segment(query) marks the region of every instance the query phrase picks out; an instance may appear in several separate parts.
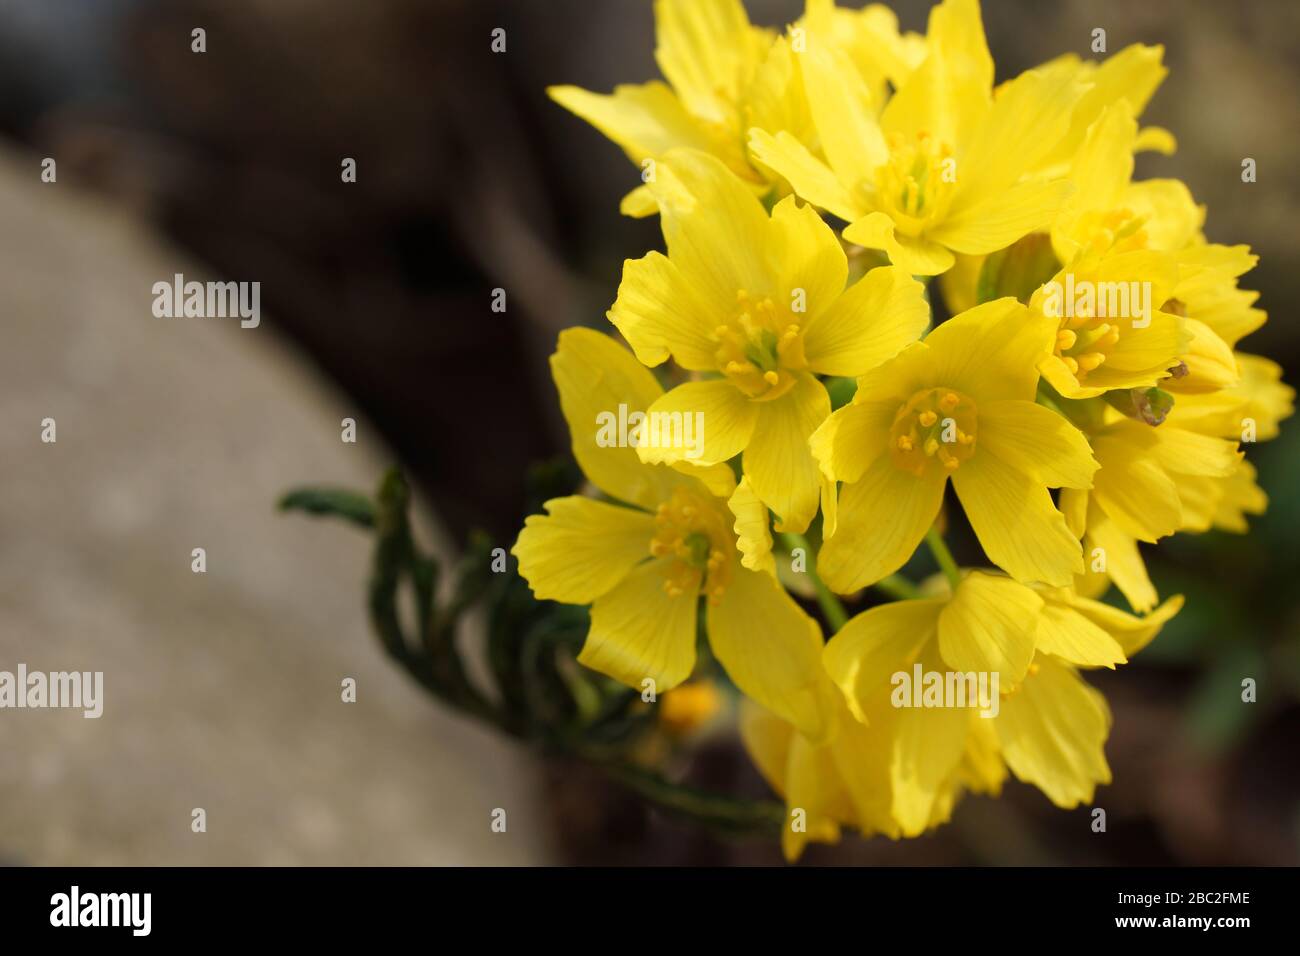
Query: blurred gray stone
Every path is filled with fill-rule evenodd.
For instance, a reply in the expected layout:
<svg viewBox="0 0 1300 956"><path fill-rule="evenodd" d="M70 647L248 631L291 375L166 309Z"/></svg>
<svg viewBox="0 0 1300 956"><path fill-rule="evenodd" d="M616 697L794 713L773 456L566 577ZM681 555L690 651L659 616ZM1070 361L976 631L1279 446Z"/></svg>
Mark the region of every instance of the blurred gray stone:
<svg viewBox="0 0 1300 956"><path fill-rule="evenodd" d="M523 864L546 859L545 815L532 803L533 765L526 752L431 702L385 660L367 628L363 603L370 541L351 527L274 511L277 496L293 484L317 482L371 488L389 456L344 397L327 391L268 329L243 330L236 319L158 319L151 316L151 285L180 271L194 278L253 280L258 276L205 276L202 266L162 246L125 213L64 186L39 183L39 156L0 155L0 308L4 331L0 366L0 669L104 671L105 713L98 721L72 711L0 710L0 858L34 864ZM339 421L349 415L360 419L358 444L341 443ZM509 813L507 834L492 834L489 815L498 806ZM358 703L342 703L339 684L347 676L358 680ZM57 420L57 444L40 443L40 421ZM207 573L191 572L191 549L206 548ZM207 833L191 833L191 810L207 810Z"/></svg>

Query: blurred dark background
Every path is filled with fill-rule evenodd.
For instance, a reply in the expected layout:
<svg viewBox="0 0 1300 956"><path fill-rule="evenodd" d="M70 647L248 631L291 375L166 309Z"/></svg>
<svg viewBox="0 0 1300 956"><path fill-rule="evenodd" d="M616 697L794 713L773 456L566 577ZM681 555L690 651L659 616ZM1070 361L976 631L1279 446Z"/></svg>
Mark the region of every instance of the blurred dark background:
<svg viewBox="0 0 1300 956"><path fill-rule="evenodd" d="M453 541L477 527L509 542L522 519L525 467L566 445L545 361L559 329L572 324L602 325L624 261L660 244L656 221L624 219L616 207L638 173L616 146L544 97L547 84L574 83L597 91L657 77L649 0L384 0L0 0L0 129L35 185L40 156L58 157L59 182L128 209L218 276L262 281L264 327L306 357L374 423L423 491ZM1120 673L1093 675L1116 711L1109 753L1116 781L1095 802L1109 810L1109 833L1091 834L1087 809L1059 812L1037 792L1013 782L1001 801L967 800L951 826L911 842L857 841L807 854L814 862L959 863L1296 863L1300 855L1300 604L1296 597L1300 431L1286 424L1278 441L1250 450L1273 506L1245 538L1216 534L1174 541L1150 560L1161 593L1185 592L1189 605L1152 648ZM1209 210L1206 231L1212 241L1252 244L1262 263L1243 283L1260 291L1271 322L1242 346L1300 369L1300 246L1297 242L1300 92L1300 6L1292 2L985 0L985 24L1000 79L1069 50L1087 56L1093 28L1104 27L1111 53L1133 42L1164 43L1170 75L1143 118L1176 133L1177 155L1139 157L1139 176L1180 176ZM586 862L772 862L773 846L717 844L662 821L587 771L567 765L544 772L558 858ZM730 735L705 743L688 772L699 783L759 795L764 790ZM802 12L799 3L749 0L751 19L779 27ZM895 3L903 28L923 31L929 3ZM1243 708L1236 694L1241 674L1258 677L1260 703ZM1241 159L1257 159L1258 183L1240 182ZM343 157L357 160L358 183L339 182ZM190 52L190 30L207 30L207 53ZM505 28L508 52L491 53L490 32ZM507 312L489 308L496 287L507 290Z"/></svg>

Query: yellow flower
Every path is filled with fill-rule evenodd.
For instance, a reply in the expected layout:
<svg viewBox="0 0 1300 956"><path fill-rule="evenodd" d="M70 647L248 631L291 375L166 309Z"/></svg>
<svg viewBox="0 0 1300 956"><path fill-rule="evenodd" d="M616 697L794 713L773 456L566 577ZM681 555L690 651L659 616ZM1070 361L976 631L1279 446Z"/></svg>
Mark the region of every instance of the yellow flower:
<svg viewBox="0 0 1300 956"><path fill-rule="evenodd" d="M1267 510L1268 496L1257 484L1257 472L1250 462L1243 459L1232 475L1220 480L1220 493L1212 522L1214 528L1233 533L1243 534L1250 531L1245 514L1262 515Z"/></svg>
<svg viewBox="0 0 1300 956"><path fill-rule="evenodd" d="M1099 63L1081 60L1074 54L1065 54L1037 68L1044 71L1063 70L1090 87L1075 107L1068 133L1042 162L1040 170L1044 175L1058 174L1068 167L1087 134L1089 128L1108 105L1123 100L1133 117L1139 116L1169 71L1162 64L1163 47L1133 44ZM1133 143L1134 152L1153 150L1166 154L1174 152L1176 144L1171 133L1158 127L1148 127L1138 132Z"/></svg>
<svg viewBox="0 0 1300 956"><path fill-rule="evenodd" d="M1280 422L1294 413L1295 389L1281 381L1282 369L1278 364L1264 357L1239 352L1234 355L1239 380L1236 385L1209 393L1177 396L1176 413L1183 426L1208 435L1236 438L1243 441L1269 441L1278 436Z"/></svg>
<svg viewBox="0 0 1300 956"><path fill-rule="evenodd" d="M1092 125L1074 158L1070 178L1078 188L1052 227L1052 241L1060 260L1075 268L1079 259L1123 262L1130 281L1149 280L1156 325L1133 337L1149 344L1147 372L1153 371L1172 334L1166 315L1178 316L1181 341L1174 375L1159 376L1161 387L1180 394L1200 394L1235 385L1237 372L1231 353L1238 340L1264 323L1265 313L1252 307L1258 293L1237 289L1237 278L1257 262L1246 246L1230 247L1206 243L1201 232L1205 209L1196 205L1185 185L1176 180L1131 181L1134 151L1139 136L1129 102L1121 100L1108 107ZM1058 379L1045 370L1053 385L1067 394ZM1143 276L1137 267L1149 268L1151 274ZM1176 267L1171 282L1169 261ZM1161 321L1167 326L1163 335L1158 330ZM1105 374L1096 383L1105 384Z"/></svg>
<svg viewBox="0 0 1300 956"><path fill-rule="evenodd" d="M743 452L743 471L758 498L780 517L780 530L804 531L817 510L821 483L806 441L830 413L830 400L816 374L851 376L865 372L917 339L929 321L923 287L900 268L876 268L846 290L847 261L840 243L814 210L787 196L767 216L758 200L716 159L695 151L674 151L663 160L653 191L660 205L668 256L655 252L625 264L622 282L609 316L645 364L655 367L671 356L683 369L716 375L679 385L650 406L650 423L697 419L702 422L702 443L692 449L684 442L647 440L637 449L643 461L709 466L724 462Z"/></svg>
<svg viewBox="0 0 1300 956"><path fill-rule="evenodd" d="M806 42L812 44L826 43L843 52L846 60L860 75L870 95L870 101L878 113L887 100L890 86L898 88L926 58L926 42L923 36L913 33L900 33L896 14L883 4L870 4L859 10L836 7L833 0L807 0L805 16L796 24L807 31ZM765 129L775 128L756 124Z"/></svg>
<svg viewBox="0 0 1300 956"><path fill-rule="evenodd" d="M954 253L981 255L1006 247L1028 232L1049 226L1072 188L1066 181L1027 176L1068 131L1072 108L1087 87L1065 71L1025 72L992 95L993 70L976 0L947 0L931 11L925 60L914 70L879 114L870 90L843 50L815 44L797 58L825 162L788 132L756 126L750 132L750 151L758 164L787 179L797 195L850 223L844 232L845 240L886 252L892 262L914 274L939 275L954 265Z"/></svg>
<svg viewBox="0 0 1300 956"><path fill-rule="evenodd" d="M1051 352L1055 325L1009 297L972 308L937 327L923 342L910 345L899 356L860 378L853 402L834 413L811 438L812 451L828 480L844 482L838 500L838 524L817 558L821 574L830 587L845 594L872 583L903 566L936 518L949 477L988 558L1019 580L1065 585L1083 568L1078 537L1071 534L1051 499L1049 487L1088 488L1097 465L1081 432L1064 417L1034 402L1040 362Z"/></svg>
<svg viewBox="0 0 1300 956"><path fill-rule="evenodd" d="M975 571L965 574L954 594L882 605L852 618L826 646L825 666L857 717L875 728L883 711L893 709L889 770L892 814L904 835L915 835L929 826L936 807L945 804L953 774L974 747L989 783L997 779L1002 762L1021 780L1039 787L1058 807L1069 808L1091 799L1096 785L1111 781L1103 749L1111 721L1104 698L1077 675L1079 667L1115 667L1145 645L1181 606L1181 597L1171 599L1152 616L1137 618L1064 589L1028 587L1003 576ZM918 708L899 695L900 674L907 676L917 664L925 674L987 676L986 693L1001 691L995 706L940 700ZM937 581L931 587L947 591L945 582Z"/></svg>
<svg viewBox="0 0 1300 956"><path fill-rule="evenodd" d="M900 747L895 731L901 711L890 706L886 695L874 703L869 724L859 721L849 713L842 698L837 695L836 732L826 740L813 741L784 719L751 703L741 708L740 733L747 751L767 783L786 801L787 811L782 834L782 848L787 861L797 860L809 842L838 843L843 826L854 827L863 837L879 834L895 839L905 834L894 814L891 766ZM975 723L961 758L937 790L923 831L947 822L959 798L965 791L998 795L1006 773L988 722Z"/></svg>
<svg viewBox="0 0 1300 956"><path fill-rule="evenodd" d="M1142 249L1077 259L1034 293L1029 308L1057 322L1051 355L1041 365L1042 376L1066 398L1089 398L1113 389L1152 386L1166 378L1188 350L1190 341L1183 317L1161 310L1176 283L1177 265L1172 255Z"/></svg>
<svg viewBox="0 0 1300 956"><path fill-rule="evenodd" d="M1181 530L1206 530L1210 525L1222 493L1215 479L1226 479L1236 472L1242 457L1234 442L1204 435L1179 427L1177 405L1168 420L1155 427L1127 418L1107 417L1110 422L1088 430L1093 452L1100 464L1090 490L1062 489L1059 505L1073 534L1082 537L1090 575L1105 575L1114 581L1135 611L1149 612L1158 599L1138 549L1138 541L1152 542Z"/></svg>
<svg viewBox="0 0 1300 956"><path fill-rule="evenodd" d="M1176 252L1180 276L1164 308L1188 317L1183 321L1194 339L1185 356L1186 372L1161 383L1161 387L1178 394L1181 402L1186 397L1235 387L1242 371L1231 355L1240 339L1262 326L1267 318L1266 312L1253 306L1259 296L1258 292L1239 288L1239 277L1254 267L1258 259L1245 245L1225 246L1198 241Z"/></svg>
<svg viewBox="0 0 1300 956"><path fill-rule="evenodd" d="M1076 187L1051 228L1052 241L1060 261L1069 264L1078 254L1147 249L1170 252L1184 249L1198 240L1205 215L1181 180L1171 179L1132 180L1135 153L1139 135L1131 104L1122 98L1106 107L1089 128L1071 163L1068 180Z"/></svg>
<svg viewBox="0 0 1300 956"><path fill-rule="evenodd" d="M811 125L788 40L751 25L740 0L656 0L654 7L657 38L656 59L667 82L617 86L612 95L596 94L571 85L548 88L550 98L593 125L621 147L648 179L657 174L651 164L673 148L686 147L708 151L760 194L769 188L768 179L751 165L746 155L745 130L754 123L769 123L807 139ZM627 195L621 207L625 215L646 216L656 212L655 198L643 185Z"/></svg>
<svg viewBox="0 0 1300 956"><path fill-rule="evenodd" d="M603 415L644 413L663 392L652 375L611 338L587 328L563 331L551 364L577 462L599 491L629 506L577 496L554 499L545 503L547 514L529 516L514 548L522 573L539 599L591 605L591 627L578 661L639 690L667 691L684 681L694 668L698 598L707 598L706 622L710 646L736 686L816 739L828 732L824 708L827 686L820 660L821 631L766 571L752 571L743 566L726 497L735 483L727 467L690 469L690 476L665 466L643 464L630 444L606 442L597 426Z"/></svg>
<svg viewBox="0 0 1300 956"><path fill-rule="evenodd" d="M710 723L723 707L722 696L715 684L708 680L699 680L680 685L659 699L658 718L660 727L672 737L685 737Z"/></svg>

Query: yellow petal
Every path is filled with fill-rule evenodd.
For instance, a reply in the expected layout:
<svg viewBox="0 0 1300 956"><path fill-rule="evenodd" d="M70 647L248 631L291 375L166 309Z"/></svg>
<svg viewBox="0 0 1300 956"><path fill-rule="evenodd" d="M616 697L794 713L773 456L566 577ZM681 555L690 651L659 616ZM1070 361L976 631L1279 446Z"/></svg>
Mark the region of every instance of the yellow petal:
<svg viewBox="0 0 1300 956"><path fill-rule="evenodd" d="M1001 687L1009 688L1023 678L1033 657L1039 616L1043 609L1043 601L1033 590L1006 577L973 571L964 577L951 600L943 608L938 621L938 644L943 663L957 672L998 673Z"/></svg>
<svg viewBox="0 0 1300 956"><path fill-rule="evenodd" d="M1163 384L1171 391L1179 394L1206 393L1235 386L1239 383L1238 365L1230 347L1209 325L1194 318L1183 319L1183 325L1189 341L1180 357L1187 367L1187 372L1183 377L1170 380Z"/></svg>
<svg viewBox="0 0 1300 956"><path fill-rule="evenodd" d="M645 159L655 157L674 147L708 148L708 140L671 90L663 82L654 81L645 84L617 86L612 95L597 94L574 86L552 86L546 90L552 100L588 122L622 148L638 167Z"/></svg>
<svg viewBox="0 0 1300 956"><path fill-rule="evenodd" d="M860 721L870 722L869 714L880 700L889 696L891 676L900 671L909 671L922 649L934 636L940 613L947 601L939 599L896 601L873 608L851 618L826 645L823 657L827 672L843 694L853 715Z"/></svg>
<svg viewBox="0 0 1300 956"><path fill-rule="evenodd" d="M1078 190L1068 212L1076 213L1088 210L1108 211L1119 206L1132 177L1134 166L1133 151L1138 129L1131 104L1121 99L1104 109L1088 131L1082 146L1074 159L1070 177Z"/></svg>
<svg viewBox="0 0 1300 956"><path fill-rule="evenodd" d="M827 165L815 156L791 134L782 129L773 135L761 129L751 129L749 136L749 147L752 159L760 166L785 179L800 198L847 221L855 219L865 211Z"/></svg>
<svg viewBox="0 0 1300 956"><path fill-rule="evenodd" d="M1026 171L1038 165L1066 132L1070 119L1070 109L1087 88L1077 75L1065 70L1027 70L1000 87L985 121L979 127L970 145L960 157L957 175L957 188L952 201L954 210L978 204L981 200L1005 196L1008 189L1018 182Z"/></svg>
<svg viewBox="0 0 1300 956"><path fill-rule="evenodd" d="M1154 453L1157 429L1135 423L1135 427L1107 431L1094 438L1096 453L1104 465L1096 476L1093 497L1106 514L1125 533L1140 540L1153 542L1178 530L1182 520L1176 484L1161 466Z"/></svg>
<svg viewBox="0 0 1300 956"><path fill-rule="evenodd" d="M969 255L982 255L1005 248L1027 234L1050 225L1073 190L1072 185L1063 179L1047 182L1023 182L990 194L968 193L954 199L952 207L942 221L926 232L927 238L956 252Z"/></svg>
<svg viewBox="0 0 1300 956"><path fill-rule="evenodd" d="M816 135L798 64L799 55L792 50L789 36L778 36L759 67L746 94L742 110L742 119L752 128L788 132L798 141L816 142Z"/></svg>
<svg viewBox="0 0 1300 956"><path fill-rule="evenodd" d="M757 40L740 0L657 0L654 7L657 39L655 58L662 72L692 114L716 123L724 123L752 77L764 50Z"/></svg>
<svg viewBox="0 0 1300 956"><path fill-rule="evenodd" d="M887 696L882 695L871 712L868 724L850 718L841 722L840 729L830 744L836 767L852 802L856 825L864 837L879 833L896 840L902 834L893 814L890 770L893 754L893 729L901 711L890 706Z"/></svg>
<svg viewBox="0 0 1300 956"><path fill-rule="evenodd" d="M1163 47L1132 44L1108 58L1087 74L1086 79L1093 84L1075 111L1072 134L1064 145L1071 151L1077 147L1089 125L1096 119L1105 106L1123 98L1129 105L1133 116L1140 116L1152 96L1169 71L1162 65ZM1135 151L1143 148L1139 142L1134 144Z"/></svg>
<svg viewBox="0 0 1300 956"><path fill-rule="evenodd" d="M913 708L900 708L894 731L894 746L891 767L891 780L893 791L893 813L906 837L918 835L930 826L936 802L941 796L949 779L961 760L967 741L971 723L978 718L967 708ZM942 672L943 663L932 649L928 658L923 654L922 666L925 672Z"/></svg>
<svg viewBox="0 0 1300 956"><path fill-rule="evenodd" d="M967 516L989 558L1011 576L1022 582L1040 581L1059 586L1069 585L1073 575L1084 571L1079 540L1071 535L1044 484L983 449L978 449L975 455L953 473L953 484Z"/></svg>
<svg viewBox="0 0 1300 956"><path fill-rule="evenodd" d="M759 418L756 403L751 402L727 379L712 379L681 384L659 398L650 406L639 434L637 453L644 462L689 462L700 467L722 463L740 453L750 441Z"/></svg>
<svg viewBox="0 0 1300 956"><path fill-rule="evenodd" d="M655 559L637 567L615 588L594 601L591 611L591 628L577 661L635 689L644 689L646 680L653 681L654 693L660 693L678 685L688 677L694 665L698 594L691 591L671 598L664 589L666 569L676 558Z"/></svg>
<svg viewBox="0 0 1300 956"><path fill-rule="evenodd" d="M1088 488L1098 467L1085 435L1064 416L1032 402L1000 401L981 405L978 410L979 444L1003 461L1050 487Z"/></svg>
<svg viewBox="0 0 1300 956"><path fill-rule="evenodd" d="M825 737L833 726L827 703L831 689L821 664L822 640L818 624L801 609L770 574L738 568L718 603L707 606L708 637L713 652L738 688L753 700L794 724L804 734L817 740Z"/></svg>
<svg viewBox="0 0 1300 956"><path fill-rule="evenodd" d="M1057 323L1028 309L1013 298L1007 297L981 304L942 323L927 336L925 343L933 356L935 365L933 385L956 389L974 399L978 407L999 400L1033 401L1036 393L1039 363L1050 354Z"/></svg>
<svg viewBox="0 0 1300 956"><path fill-rule="evenodd" d="M777 794L783 798L786 793L786 779L790 749L796 733L793 725L748 699L742 698L739 715L738 727L742 743L759 772Z"/></svg>
<svg viewBox="0 0 1300 956"><path fill-rule="evenodd" d="M855 482L861 479L869 466L881 456L886 454L889 432L899 404L884 402L873 402L865 404L852 403L842 407L830 415L817 429L810 438L810 449L820 466L823 476L828 479Z"/></svg>
<svg viewBox="0 0 1300 956"><path fill-rule="evenodd" d="M840 491L837 527L833 536L825 542L818 556L819 573L830 588L839 593L850 593L871 584L896 571L909 559L937 516L941 507L946 476L932 470L919 478L896 467L887 455L876 459L858 482L844 484Z"/></svg>
<svg viewBox="0 0 1300 956"><path fill-rule="evenodd" d="M757 410L756 423L743 457L744 473L758 496L778 517L777 530L801 532L807 528L818 508L820 489L819 472L809 446L809 437L830 414L830 401L824 386L813 376L805 373L800 376L789 393L772 401L751 403Z"/></svg>
<svg viewBox="0 0 1300 956"><path fill-rule="evenodd" d="M641 185L628 192L620 202L619 210L621 214L634 218L644 218L654 215L658 212L658 206L653 194L646 185Z"/></svg>
<svg viewBox="0 0 1300 956"><path fill-rule="evenodd" d="M617 586L634 566L648 557L650 540L655 530L654 518L648 513L576 496L548 500L544 505L547 515L529 515L512 552L520 561L520 573L529 583L537 599L576 604L589 603Z"/></svg>
<svg viewBox="0 0 1300 956"><path fill-rule="evenodd" d="M657 252L651 252L638 260L626 260L616 300L607 316L628 341L640 361L651 366L659 365L671 355L683 367L694 370L710 370L716 367L716 343L709 337L716 323L712 318L716 313L714 304L700 295L698 288L689 283L673 261Z"/></svg>
<svg viewBox="0 0 1300 956"><path fill-rule="evenodd" d="M1135 538L1125 532L1095 504L1089 510L1087 541L1090 564L1094 550L1100 549L1105 561L1106 572L1135 610L1144 613L1151 610L1159 597L1149 578Z"/></svg>
<svg viewBox="0 0 1300 956"><path fill-rule="evenodd" d="M897 91L886 107L880 122L887 131L901 133L909 139L924 131L955 149L962 149L972 140L973 132L985 118L991 106L994 65L988 50L977 0L946 0L930 10L926 40L929 53L926 58Z"/></svg>
<svg viewBox="0 0 1300 956"><path fill-rule="evenodd" d="M1166 129L1161 127L1150 126L1141 128L1134 142L1134 152L1141 152L1154 151L1166 156L1175 154L1177 148L1177 141L1173 133Z"/></svg>
<svg viewBox="0 0 1300 956"><path fill-rule="evenodd" d="M893 356L924 333L929 321L929 307L923 285L900 267L879 267L871 270L836 300L830 309L813 320L804 338L805 355L811 369L820 374L858 377Z"/></svg>
<svg viewBox="0 0 1300 956"><path fill-rule="evenodd" d="M1037 673L1025 680L1019 692L1003 700L1000 714L994 721L1006 762L1017 778L1038 787L1059 807L1069 809L1092 799L1097 784L1108 784L1112 776L1103 751L1110 725L1110 713L1103 696L1085 683L1071 667L1042 656L1036 661Z"/></svg>
<svg viewBox="0 0 1300 956"><path fill-rule="evenodd" d="M998 796L1007 775L1006 767L1001 755L999 742L992 721L987 719L978 719L970 722L967 747L957 774L961 784L975 792Z"/></svg>
<svg viewBox="0 0 1300 956"><path fill-rule="evenodd" d="M889 151L877 121L868 90L859 74L845 56L829 45L814 42L798 57L811 112L826 158L842 183L872 182L875 168L888 161Z"/></svg>
<svg viewBox="0 0 1300 956"><path fill-rule="evenodd" d="M1168 599L1152 612L1143 616L1129 614L1119 609L1095 600L1074 596L1069 599L1069 605L1077 616L1081 616L1108 634L1117 645L1122 653L1130 658L1144 648L1177 613L1183 607L1184 599L1180 594Z"/></svg>
<svg viewBox="0 0 1300 956"><path fill-rule="evenodd" d="M722 310L734 310L737 290L763 290L768 280L767 252L769 237L769 218L752 189L714 156L694 150L672 150L659 161L655 178L649 185L661 208L661 223L670 259L698 294L716 310L711 329Z"/></svg>
<svg viewBox="0 0 1300 956"><path fill-rule="evenodd" d="M828 538L834 535L838 524L838 487L836 482L828 478L823 472L819 477L820 493L820 502L822 510L822 530L824 538Z"/></svg>
<svg viewBox="0 0 1300 956"><path fill-rule="evenodd" d="M1245 533L1250 529L1245 514L1262 515L1267 510L1268 496L1257 484L1255 470L1248 461L1242 460L1237 472L1229 478L1219 481L1223 488L1223 495L1218 503L1213 519L1214 527L1236 533Z"/></svg>
<svg viewBox="0 0 1300 956"><path fill-rule="evenodd" d="M799 204L792 195L776 204L771 215L769 257L771 274L775 277L776 287L772 290L779 303L792 307L799 298L808 321L813 321L839 298L845 287L848 273L847 261L843 248L835 234L811 206Z"/></svg>
<svg viewBox="0 0 1300 956"><path fill-rule="evenodd" d="M950 269L955 261L953 253L937 242L924 238L914 238L896 235L894 221L884 212L873 212L853 222L844 230L843 235L846 240L868 248L884 250L892 263L915 275L938 275Z"/></svg>
<svg viewBox="0 0 1300 956"><path fill-rule="evenodd" d="M1037 644L1039 652L1054 655L1068 663L1083 667L1105 667L1113 669L1115 665L1128 662L1123 649L1107 630L1074 609L1072 605L1048 599L1039 622Z"/></svg>
<svg viewBox="0 0 1300 956"><path fill-rule="evenodd" d="M847 816L849 807L848 798L835 767L830 747L815 745L800 734L791 744L787 774L787 814L782 836L783 855L789 863L799 858L808 842L837 843L840 837L839 820Z"/></svg>
<svg viewBox="0 0 1300 956"><path fill-rule="evenodd" d="M1199 234L1205 218L1205 208L1197 205L1186 185L1178 179L1150 179L1132 183L1125 193L1123 205L1145 221L1143 228L1147 235L1150 248L1158 250L1177 251L1192 243Z"/></svg>
<svg viewBox="0 0 1300 956"><path fill-rule="evenodd" d="M742 555L741 562L746 569L776 574L775 565L772 555L773 540L770 532L769 523L770 518L768 509L753 491L748 479L742 479L728 501L728 506L735 518L734 529L737 536L737 546Z"/></svg>
<svg viewBox="0 0 1300 956"><path fill-rule="evenodd" d="M1236 441L1215 438L1203 435L1178 427L1159 427L1154 429L1154 453L1163 467L1172 473L1218 477L1228 477L1236 471L1242 457ZM1144 428L1141 424L1125 422L1120 425L1128 432Z"/></svg>
<svg viewBox="0 0 1300 956"><path fill-rule="evenodd" d="M653 510L681 480L670 469L642 464L633 445L607 442L610 430L601 424L620 418L620 405L629 414L647 409L663 392L652 374L610 336L586 328L571 328L560 333L557 350L549 359L562 410L570 431L572 451L581 469L597 488L614 498Z"/></svg>
<svg viewBox="0 0 1300 956"><path fill-rule="evenodd" d="M696 465L687 459L673 463L669 466L678 473L703 484L713 496L727 499L733 494L737 486L735 474L729 464L723 463L712 465Z"/></svg>

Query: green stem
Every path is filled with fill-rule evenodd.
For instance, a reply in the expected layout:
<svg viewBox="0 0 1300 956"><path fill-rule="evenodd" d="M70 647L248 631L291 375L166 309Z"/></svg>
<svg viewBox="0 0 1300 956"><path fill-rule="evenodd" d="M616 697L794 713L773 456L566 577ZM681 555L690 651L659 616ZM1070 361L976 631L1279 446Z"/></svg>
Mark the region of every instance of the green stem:
<svg viewBox="0 0 1300 956"><path fill-rule="evenodd" d="M926 542L940 568L947 579L954 594L961 580L960 570L939 531L933 525L926 534Z"/></svg>
<svg viewBox="0 0 1300 956"><path fill-rule="evenodd" d="M781 532L782 539L792 548L802 548L808 560L807 573L812 581L819 606L832 633L838 632L848 621L848 615L841 601L825 584L817 573L811 557L812 550L807 540L803 535L791 532Z"/></svg>
<svg viewBox="0 0 1300 956"><path fill-rule="evenodd" d="M719 835L732 836L756 835L777 836L785 823L785 806L774 801L734 798L671 782L653 772L619 762L597 763L607 775L662 810L676 817L688 819Z"/></svg>
<svg viewBox="0 0 1300 956"><path fill-rule="evenodd" d="M920 598L921 594L918 588L908 579L898 574L892 574L875 583L873 587L898 600L907 600Z"/></svg>

